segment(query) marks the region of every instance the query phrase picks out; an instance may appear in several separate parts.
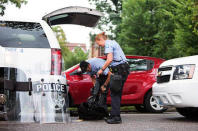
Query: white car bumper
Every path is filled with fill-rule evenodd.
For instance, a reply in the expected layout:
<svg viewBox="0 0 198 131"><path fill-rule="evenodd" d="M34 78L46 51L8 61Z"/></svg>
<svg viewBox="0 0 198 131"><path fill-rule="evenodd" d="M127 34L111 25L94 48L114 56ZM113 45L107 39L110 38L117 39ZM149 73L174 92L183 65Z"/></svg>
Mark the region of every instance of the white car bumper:
<svg viewBox="0 0 198 131"><path fill-rule="evenodd" d="M156 82L153 86L153 96L155 96L160 104L164 105L165 106L183 107L198 107L197 98L198 100L198 81L188 80L174 80L176 81L172 81L167 83L157 84Z"/></svg>

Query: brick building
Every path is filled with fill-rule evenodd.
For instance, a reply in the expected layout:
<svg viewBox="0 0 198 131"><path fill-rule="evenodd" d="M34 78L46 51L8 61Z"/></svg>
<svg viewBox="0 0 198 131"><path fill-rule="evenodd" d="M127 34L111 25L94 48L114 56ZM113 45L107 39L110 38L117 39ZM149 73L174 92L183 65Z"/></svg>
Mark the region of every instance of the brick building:
<svg viewBox="0 0 198 131"><path fill-rule="evenodd" d="M103 56L104 55L103 51L104 52L102 47L100 47L96 44L92 44L94 45L91 45L91 57L93 58L94 57Z"/></svg>
<svg viewBox="0 0 198 131"><path fill-rule="evenodd" d="M85 53L89 52L88 51L87 46L86 48L86 44L82 43L67 43L67 45L65 46L67 46L69 50L73 52L75 48L76 47L80 47L84 52Z"/></svg>

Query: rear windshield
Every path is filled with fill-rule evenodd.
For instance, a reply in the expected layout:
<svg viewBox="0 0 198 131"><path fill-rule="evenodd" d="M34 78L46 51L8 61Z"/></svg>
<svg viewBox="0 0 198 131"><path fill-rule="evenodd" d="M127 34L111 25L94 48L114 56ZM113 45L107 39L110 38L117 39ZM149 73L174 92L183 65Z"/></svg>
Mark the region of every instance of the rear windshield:
<svg viewBox="0 0 198 131"><path fill-rule="evenodd" d="M23 22L16 22L4 21L0 21L0 46L5 47L25 48L50 48L50 46L46 36L40 24L39 23Z"/></svg>

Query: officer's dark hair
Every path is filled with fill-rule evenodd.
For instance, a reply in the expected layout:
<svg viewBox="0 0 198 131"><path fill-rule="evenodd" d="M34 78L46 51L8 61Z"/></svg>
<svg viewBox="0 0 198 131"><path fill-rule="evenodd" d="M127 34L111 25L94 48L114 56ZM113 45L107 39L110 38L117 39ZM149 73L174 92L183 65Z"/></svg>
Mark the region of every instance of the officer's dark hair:
<svg viewBox="0 0 198 131"><path fill-rule="evenodd" d="M89 63L85 61L81 61L80 64L81 72L83 73L87 71L87 66L88 68Z"/></svg>

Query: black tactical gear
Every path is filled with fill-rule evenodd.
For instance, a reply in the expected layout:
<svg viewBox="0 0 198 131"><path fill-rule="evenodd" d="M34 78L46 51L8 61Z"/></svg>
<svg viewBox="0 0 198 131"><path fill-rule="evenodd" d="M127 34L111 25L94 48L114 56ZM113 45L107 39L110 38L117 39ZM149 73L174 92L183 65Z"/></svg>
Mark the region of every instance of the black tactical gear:
<svg viewBox="0 0 198 131"><path fill-rule="evenodd" d="M91 90L91 96L86 100L88 101L83 103L79 106L78 111L79 115L79 119L90 120L97 120L102 119L107 116L108 116L108 113L106 103L107 94L108 90L108 85L107 88L104 93L103 91L102 93L101 88L102 84L103 85L107 78L107 76L103 75L100 76L100 77L96 79L96 81L95 85Z"/></svg>

